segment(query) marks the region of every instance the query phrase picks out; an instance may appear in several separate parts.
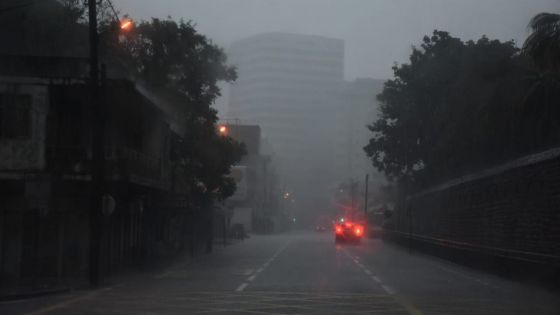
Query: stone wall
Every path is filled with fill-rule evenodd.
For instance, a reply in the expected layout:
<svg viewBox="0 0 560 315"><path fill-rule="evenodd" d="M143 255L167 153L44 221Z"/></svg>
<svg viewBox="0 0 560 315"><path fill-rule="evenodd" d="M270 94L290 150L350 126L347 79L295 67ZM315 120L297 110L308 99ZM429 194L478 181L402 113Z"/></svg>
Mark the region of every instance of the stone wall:
<svg viewBox="0 0 560 315"><path fill-rule="evenodd" d="M460 178L409 196L401 204L394 219L394 232L398 235L415 240L498 256L528 261L560 264L560 149L556 148L545 152L524 157L485 171Z"/></svg>

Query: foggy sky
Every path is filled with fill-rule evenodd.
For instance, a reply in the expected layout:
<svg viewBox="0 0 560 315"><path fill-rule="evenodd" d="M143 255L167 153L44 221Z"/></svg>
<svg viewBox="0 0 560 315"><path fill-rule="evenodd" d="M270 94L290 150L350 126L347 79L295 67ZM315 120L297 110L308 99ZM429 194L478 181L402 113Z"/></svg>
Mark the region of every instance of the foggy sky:
<svg viewBox="0 0 560 315"><path fill-rule="evenodd" d="M560 0L112 0L120 12L130 14L133 19L170 16L177 19L193 20L200 32L207 35L217 44L228 47L232 41L261 32L276 31L320 35L344 39L346 43L345 77L349 80L359 77L388 78L392 76L391 66L395 63L407 62L411 45L419 43L423 35L431 33L435 29L445 30L463 39L476 39L485 34L489 37L504 40L514 39L520 46L528 33L527 24L532 16L543 11L560 12Z"/></svg>

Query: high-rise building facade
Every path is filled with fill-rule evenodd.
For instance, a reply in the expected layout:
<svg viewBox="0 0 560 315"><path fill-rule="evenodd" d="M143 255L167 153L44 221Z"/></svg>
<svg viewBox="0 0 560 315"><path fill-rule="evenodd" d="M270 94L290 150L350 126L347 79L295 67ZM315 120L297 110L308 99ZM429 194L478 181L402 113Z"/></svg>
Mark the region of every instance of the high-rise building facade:
<svg viewBox="0 0 560 315"><path fill-rule="evenodd" d="M333 138L335 134L336 110L343 81L344 69L344 41L317 36L280 33L267 33L254 36L235 42L228 52L231 63L238 68L238 80L230 87L229 104L229 117L261 125L264 134L274 147L282 176L288 186L298 187L320 186L328 183L331 179L334 158L332 152Z"/></svg>
<svg viewBox="0 0 560 315"><path fill-rule="evenodd" d="M340 94L340 105L337 117L336 130L336 135L334 139L335 177L339 183L353 181L357 181L361 182L366 173L370 174L370 183L375 184L380 184L384 182L384 177L374 170L371 162L363 149L367 144L372 135L367 126L371 124L377 119L379 112L378 102L376 98L377 94L382 92L384 80L365 78L360 78L350 82L345 82Z"/></svg>

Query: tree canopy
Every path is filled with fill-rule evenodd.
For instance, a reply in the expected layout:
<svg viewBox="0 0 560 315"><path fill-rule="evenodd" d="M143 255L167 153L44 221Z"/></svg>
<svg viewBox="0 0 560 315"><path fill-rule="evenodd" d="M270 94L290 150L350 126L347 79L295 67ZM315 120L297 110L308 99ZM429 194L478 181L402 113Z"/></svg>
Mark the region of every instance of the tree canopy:
<svg viewBox="0 0 560 315"><path fill-rule="evenodd" d="M220 96L219 81L231 82L236 79L236 70L228 65L226 56L222 49L214 44L205 36L198 33L191 22L152 18L151 20L138 23L130 32L119 33L113 22L104 23L102 27L106 30L106 35L101 38L100 48L103 52L103 58L109 67L125 74L160 94L171 94L178 97L183 104L181 121L187 126L181 145L185 146L181 151L186 162L184 173L189 179L195 192L211 194L218 193L219 198L225 198L233 194L236 185L228 176L231 165L239 161L245 151L243 145L228 137L219 136L216 131L217 113L211 106L216 98Z"/></svg>
<svg viewBox="0 0 560 315"><path fill-rule="evenodd" d="M394 78L386 82L378 99L381 105L379 118L367 128L374 134L364 149L375 167L391 178L412 180L420 184L431 183L477 170L511 158L558 142L559 138L553 131L558 129L558 118L560 113L556 107L542 103L542 93L530 93L536 79L536 70L530 59L523 55L513 42L503 42L483 37L476 41L463 41L445 32L435 30L431 36L425 36L419 48L414 47L408 63L393 66ZM547 96L560 100L557 94Z"/></svg>
<svg viewBox="0 0 560 315"><path fill-rule="evenodd" d="M557 74L560 73L560 14L546 13L547 12L538 14L532 18L529 24L529 28L533 31L531 34L526 40L523 46L523 51L532 57L536 63L542 69L556 72Z"/></svg>
<svg viewBox="0 0 560 315"><path fill-rule="evenodd" d="M187 126L181 145L185 146L181 151L186 162L185 174L189 179L194 190L201 192L199 182L203 187L202 192L219 192L219 198L225 198L234 193L235 185L228 176L231 165L238 162L245 150L239 143L230 138L220 136L216 133L217 111L211 107L216 98L220 96L219 81L231 82L236 79L236 70L227 64L227 59L223 50L214 44L205 36L198 33L191 22L152 18L150 21L141 21L129 32L120 32L112 20L102 24L106 35L101 37L100 49L103 53L103 58L109 68L144 84L152 90L162 94L171 94L177 97L183 105L181 121Z"/></svg>

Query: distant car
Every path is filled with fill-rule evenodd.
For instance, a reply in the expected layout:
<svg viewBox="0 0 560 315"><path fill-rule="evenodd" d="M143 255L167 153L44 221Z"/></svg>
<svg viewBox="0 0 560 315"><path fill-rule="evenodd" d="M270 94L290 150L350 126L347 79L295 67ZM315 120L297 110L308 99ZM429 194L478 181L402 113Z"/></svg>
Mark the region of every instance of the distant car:
<svg viewBox="0 0 560 315"><path fill-rule="evenodd" d="M360 224L345 220L340 220L339 222L335 223L334 227L335 237L335 243L346 242L350 242L359 243L363 237L364 233L364 226Z"/></svg>
<svg viewBox="0 0 560 315"><path fill-rule="evenodd" d="M326 227L323 225L316 225L315 230L318 232L322 232L326 231Z"/></svg>

